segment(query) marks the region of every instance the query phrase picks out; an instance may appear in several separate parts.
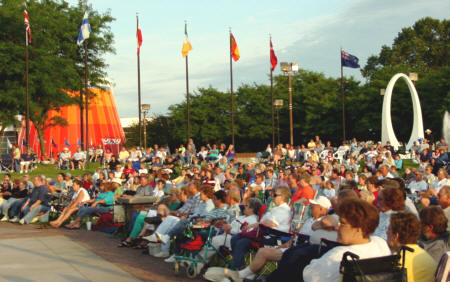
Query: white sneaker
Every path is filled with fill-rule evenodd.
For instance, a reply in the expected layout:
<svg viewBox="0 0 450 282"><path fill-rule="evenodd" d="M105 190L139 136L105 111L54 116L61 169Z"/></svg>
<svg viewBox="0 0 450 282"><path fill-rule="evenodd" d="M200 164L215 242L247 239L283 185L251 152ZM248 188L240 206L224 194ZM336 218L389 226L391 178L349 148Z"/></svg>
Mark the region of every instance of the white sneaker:
<svg viewBox="0 0 450 282"><path fill-rule="evenodd" d="M168 258L164 260L164 261L168 263L172 263L175 262L175 255L173 255Z"/></svg>
<svg viewBox="0 0 450 282"><path fill-rule="evenodd" d="M28 173L28 170L25 170L25 173Z"/></svg>
<svg viewBox="0 0 450 282"><path fill-rule="evenodd" d="M23 170L20 170L20 174L24 173L23 172Z"/></svg>
<svg viewBox="0 0 450 282"><path fill-rule="evenodd" d="M17 217L15 217L11 219L10 220L11 223L15 223L19 222L20 219Z"/></svg>
<svg viewBox="0 0 450 282"><path fill-rule="evenodd" d="M24 219L20 219L19 224L24 225L25 223Z"/></svg>
<svg viewBox="0 0 450 282"><path fill-rule="evenodd" d="M37 217L34 217L30 223L36 223L39 219L41 217L35 216Z"/></svg>
<svg viewBox="0 0 450 282"><path fill-rule="evenodd" d="M240 279L239 272L237 271L226 268L224 270L224 276L228 278L230 278L235 282L242 282L243 280L241 277Z"/></svg>
<svg viewBox="0 0 450 282"><path fill-rule="evenodd" d="M8 216L4 216L0 221L1 222L5 222L9 221L9 220Z"/></svg>
<svg viewBox="0 0 450 282"><path fill-rule="evenodd" d="M170 255L168 251L162 251L154 255L154 257L161 258L168 258Z"/></svg>

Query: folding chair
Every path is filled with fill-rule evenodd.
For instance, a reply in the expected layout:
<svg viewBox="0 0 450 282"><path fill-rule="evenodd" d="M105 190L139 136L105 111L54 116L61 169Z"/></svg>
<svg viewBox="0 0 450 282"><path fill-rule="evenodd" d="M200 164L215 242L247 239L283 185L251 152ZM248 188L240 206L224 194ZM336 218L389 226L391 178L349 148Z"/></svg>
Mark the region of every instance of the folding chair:
<svg viewBox="0 0 450 282"><path fill-rule="evenodd" d="M438 282L445 282L449 280L450 265L450 261L449 257L450 255L450 251L448 251L442 256L440 260L437 268L435 274L435 281Z"/></svg>
<svg viewBox="0 0 450 282"><path fill-rule="evenodd" d="M14 171L13 170L13 160L12 155L8 154L1 154L1 160L0 165L1 171L10 172Z"/></svg>

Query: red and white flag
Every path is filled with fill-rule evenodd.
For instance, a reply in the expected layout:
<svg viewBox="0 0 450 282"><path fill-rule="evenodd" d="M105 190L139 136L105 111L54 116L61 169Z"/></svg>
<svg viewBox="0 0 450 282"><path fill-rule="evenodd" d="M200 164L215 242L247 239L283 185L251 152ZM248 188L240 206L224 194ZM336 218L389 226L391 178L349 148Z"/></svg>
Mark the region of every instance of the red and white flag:
<svg viewBox="0 0 450 282"><path fill-rule="evenodd" d="M26 33L26 44L31 43L31 33L29 20L28 13L26 9L27 8L26 3L25 1L24 3L24 22Z"/></svg>
<svg viewBox="0 0 450 282"><path fill-rule="evenodd" d="M140 52L140 48L142 44L142 33L140 27L139 21L137 18L137 53L139 56Z"/></svg>
<svg viewBox="0 0 450 282"><path fill-rule="evenodd" d="M271 70L274 71L277 65L277 58L273 49L273 47L271 39L270 40L270 56Z"/></svg>

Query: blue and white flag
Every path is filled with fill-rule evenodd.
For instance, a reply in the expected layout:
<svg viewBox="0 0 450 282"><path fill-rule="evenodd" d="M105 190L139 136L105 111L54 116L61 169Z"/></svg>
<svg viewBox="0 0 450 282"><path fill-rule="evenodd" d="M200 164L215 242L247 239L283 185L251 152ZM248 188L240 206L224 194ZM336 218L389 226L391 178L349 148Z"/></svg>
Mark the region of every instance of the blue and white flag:
<svg viewBox="0 0 450 282"><path fill-rule="evenodd" d="M341 63L342 67L359 68L360 68L359 64L359 60L357 57L346 52L341 50Z"/></svg>
<svg viewBox="0 0 450 282"><path fill-rule="evenodd" d="M84 41L84 40L88 39L91 31L91 28L88 19L88 17L87 10L84 14L82 22L80 28L79 35L77 41L77 45L81 45Z"/></svg>

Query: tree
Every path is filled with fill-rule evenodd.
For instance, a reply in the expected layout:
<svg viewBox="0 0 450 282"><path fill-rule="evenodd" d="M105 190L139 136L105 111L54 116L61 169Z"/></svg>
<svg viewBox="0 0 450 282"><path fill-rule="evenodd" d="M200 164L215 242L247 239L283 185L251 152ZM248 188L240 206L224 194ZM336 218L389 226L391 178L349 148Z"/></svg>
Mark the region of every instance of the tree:
<svg viewBox="0 0 450 282"><path fill-rule="evenodd" d="M43 133L46 127L65 123L64 119L57 117L48 122L48 112L70 104L76 103L80 100L69 95L63 90L76 90L81 89L81 83L84 76L84 69L82 72L82 51L75 44L83 14L81 0L78 7L70 7L66 1L43 0L45 1L28 1L28 10L30 17L32 36L32 43L29 47L29 81L30 107L30 118L38 131L41 147L41 153L46 154L43 139ZM0 77L0 95L19 97L18 112L25 113L25 93L24 72L25 66L24 47L23 7L21 1L7 0L0 0L2 7L0 14L0 34L3 39L0 43L1 56ZM106 64L101 55L113 51L111 45L113 37L108 25L114 19L107 13L103 15L91 10L89 20L93 31L88 41L90 76L91 85L101 82L105 74Z"/></svg>

